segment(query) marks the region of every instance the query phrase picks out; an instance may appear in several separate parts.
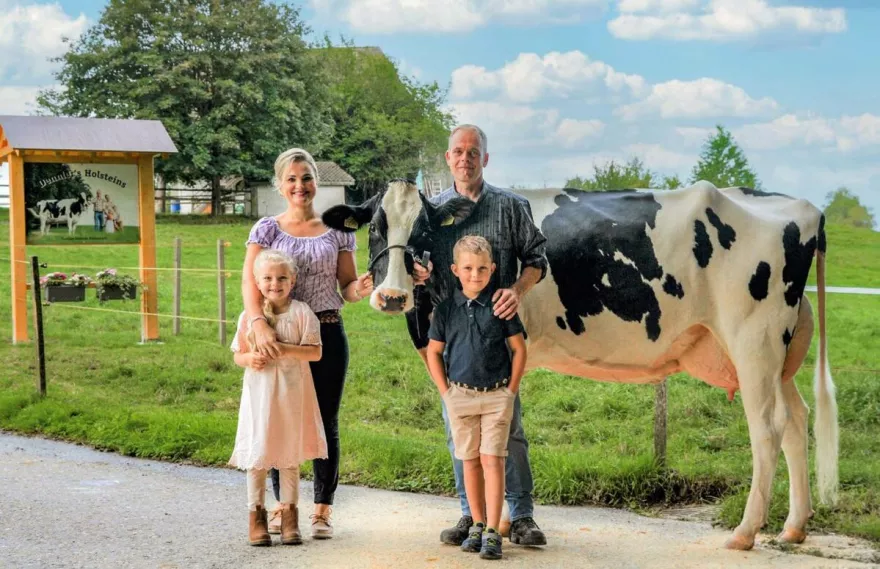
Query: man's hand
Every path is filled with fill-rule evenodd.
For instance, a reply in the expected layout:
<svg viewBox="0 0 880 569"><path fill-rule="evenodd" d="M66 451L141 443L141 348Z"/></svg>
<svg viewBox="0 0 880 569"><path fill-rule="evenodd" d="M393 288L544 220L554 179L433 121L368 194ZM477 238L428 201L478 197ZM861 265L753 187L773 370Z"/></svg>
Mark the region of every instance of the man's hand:
<svg viewBox="0 0 880 569"><path fill-rule="evenodd" d="M433 263L429 260L427 268L418 263L414 263L413 278L414 286L424 285L430 276L433 270Z"/></svg>
<svg viewBox="0 0 880 569"><path fill-rule="evenodd" d="M275 330L264 319L258 319L253 323L254 339L254 344L253 351L270 360L278 358L281 354Z"/></svg>
<svg viewBox="0 0 880 569"><path fill-rule="evenodd" d="M500 319L509 320L513 318L516 314L521 301L519 293L515 289L509 288L504 289L498 289L494 294L492 298L493 303L494 315Z"/></svg>
<svg viewBox="0 0 880 569"><path fill-rule="evenodd" d="M255 352L251 352L250 355L250 359L249 366L255 370L260 371L265 368L269 360L266 357Z"/></svg>

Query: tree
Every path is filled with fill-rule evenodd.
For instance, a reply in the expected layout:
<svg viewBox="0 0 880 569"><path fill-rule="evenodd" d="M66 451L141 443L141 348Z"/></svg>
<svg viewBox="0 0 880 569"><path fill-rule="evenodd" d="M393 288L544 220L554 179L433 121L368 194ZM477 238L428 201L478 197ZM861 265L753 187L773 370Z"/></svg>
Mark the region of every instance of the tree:
<svg viewBox="0 0 880 569"><path fill-rule="evenodd" d="M641 189L645 188L664 189L673 189L682 185L677 176L665 177L661 181L660 177L646 168L643 162L634 156L624 164L619 164L612 159L603 165L593 165L594 173L592 178L582 178L578 176L567 181L565 187L577 188L589 191L600 191L624 189Z"/></svg>
<svg viewBox="0 0 880 569"><path fill-rule="evenodd" d="M200 180L211 180L213 213L220 209L220 178L231 175L264 180L271 176L274 160L280 151L291 146L302 146L318 152L329 139L331 129L327 97L314 56L310 56L302 37L307 30L295 8L262 0L110 0L99 20L57 60L62 64L56 78L61 87L42 92L38 98L42 112L61 115L162 120L180 152L157 162L156 171L166 179L190 183Z"/></svg>
<svg viewBox="0 0 880 569"><path fill-rule="evenodd" d="M334 45L326 37L324 47L316 52L329 84L330 98L334 130L331 140L322 156L336 162L355 178L358 197L364 200L386 185L389 180L398 177L414 177L420 168L433 165L433 160L445 150L452 117L441 109L447 95L436 83L422 84L400 73L396 64L377 48L357 48L343 40L341 45Z"/></svg>
<svg viewBox="0 0 880 569"><path fill-rule="evenodd" d="M836 190L827 194L826 203L823 208L828 223L844 224L856 227L862 227L873 228L875 224L875 218L871 209L863 205L857 196L845 187L841 187Z"/></svg>
<svg viewBox="0 0 880 569"><path fill-rule="evenodd" d="M760 183L755 174L750 168L746 157L729 132L720 125L717 125L715 133L706 139L699 160L693 169L689 184L702 180L709 181L719 188L741 186L757 189L761 188Z"/></svg>

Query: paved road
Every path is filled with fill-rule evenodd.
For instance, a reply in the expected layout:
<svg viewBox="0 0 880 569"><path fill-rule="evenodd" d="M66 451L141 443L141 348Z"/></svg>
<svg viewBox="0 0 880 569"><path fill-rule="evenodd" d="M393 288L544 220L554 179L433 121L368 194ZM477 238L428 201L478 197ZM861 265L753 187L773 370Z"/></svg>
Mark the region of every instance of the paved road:
<svg viewBox="0 0 880 569"><path fill-rule="evenodd" d="M537 550L505 544L504 561L494 564L438 542L438 531L457 520L456 499L341 486L336 503L337 538L322 542L307 540L304 545L255 548L245 545L246 521L244 473L223 469L194 467L128 458L75 445L0 433L0 567L20 569L39 568L131 568L174 569L243 567L408 568L526 567L531 568L602 568L695 567L862 568L879 565L781 552L761 547L751 552L733 552L720 549L727 534L704 523L647 518L619 510L581 507L539 507L535 515L548 533L550 545ZM848 538L810 537L808 547L821 546L825 555L876 555ZM303 483L303 504L310 504L310 483Z"/></svg>

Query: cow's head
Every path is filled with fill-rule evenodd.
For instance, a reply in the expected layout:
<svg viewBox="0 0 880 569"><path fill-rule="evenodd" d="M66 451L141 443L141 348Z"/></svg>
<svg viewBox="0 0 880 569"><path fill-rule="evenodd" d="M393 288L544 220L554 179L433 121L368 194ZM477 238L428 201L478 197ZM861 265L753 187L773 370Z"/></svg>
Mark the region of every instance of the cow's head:
<svg viewBox="0 0 880 569"><path fill-rule="evenodd" d="M433 251L436 233L468 217L475 204L466 198L456 198L438 206L431 203L419 192L414 183L406 180L393 180L388 185L387 190L371 198L360 206L338 205L328 209L322 216L323 222L329 227L349 232L355 231L366 223L370 224L369 242L370 258L368 269L373 275L374 290L369 303L374 309L391 314L398 314L413 309L413 281L412 277L414 262L420 261L424 253Z"/></svg>

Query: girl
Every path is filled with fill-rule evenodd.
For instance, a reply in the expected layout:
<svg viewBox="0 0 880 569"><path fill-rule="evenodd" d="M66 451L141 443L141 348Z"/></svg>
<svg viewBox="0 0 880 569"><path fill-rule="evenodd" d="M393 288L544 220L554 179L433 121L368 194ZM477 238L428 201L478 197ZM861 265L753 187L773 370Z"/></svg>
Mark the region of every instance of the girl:
<svg viewBox="0 0 880 569"><path fill-rule="evenodd" d="M327 445L309 363L321 360L322 347L319 320L305 303L291 299L290 294L297 277L297 268L292 258L281 251L267 249L260 252L254 263L254 277L262 298L262 319L276 332L279 349L278 357L270 359L253 350L254 338L244 311L239 318L238 330L231 346L236 364L245 368L244 380L235 445L229 464L247 471L250 545L271 545L264 499L267 471L276 467L280 475L281 543L287 545L303 543L298 524L299 465L306 460L327 457Z"/></svg>

